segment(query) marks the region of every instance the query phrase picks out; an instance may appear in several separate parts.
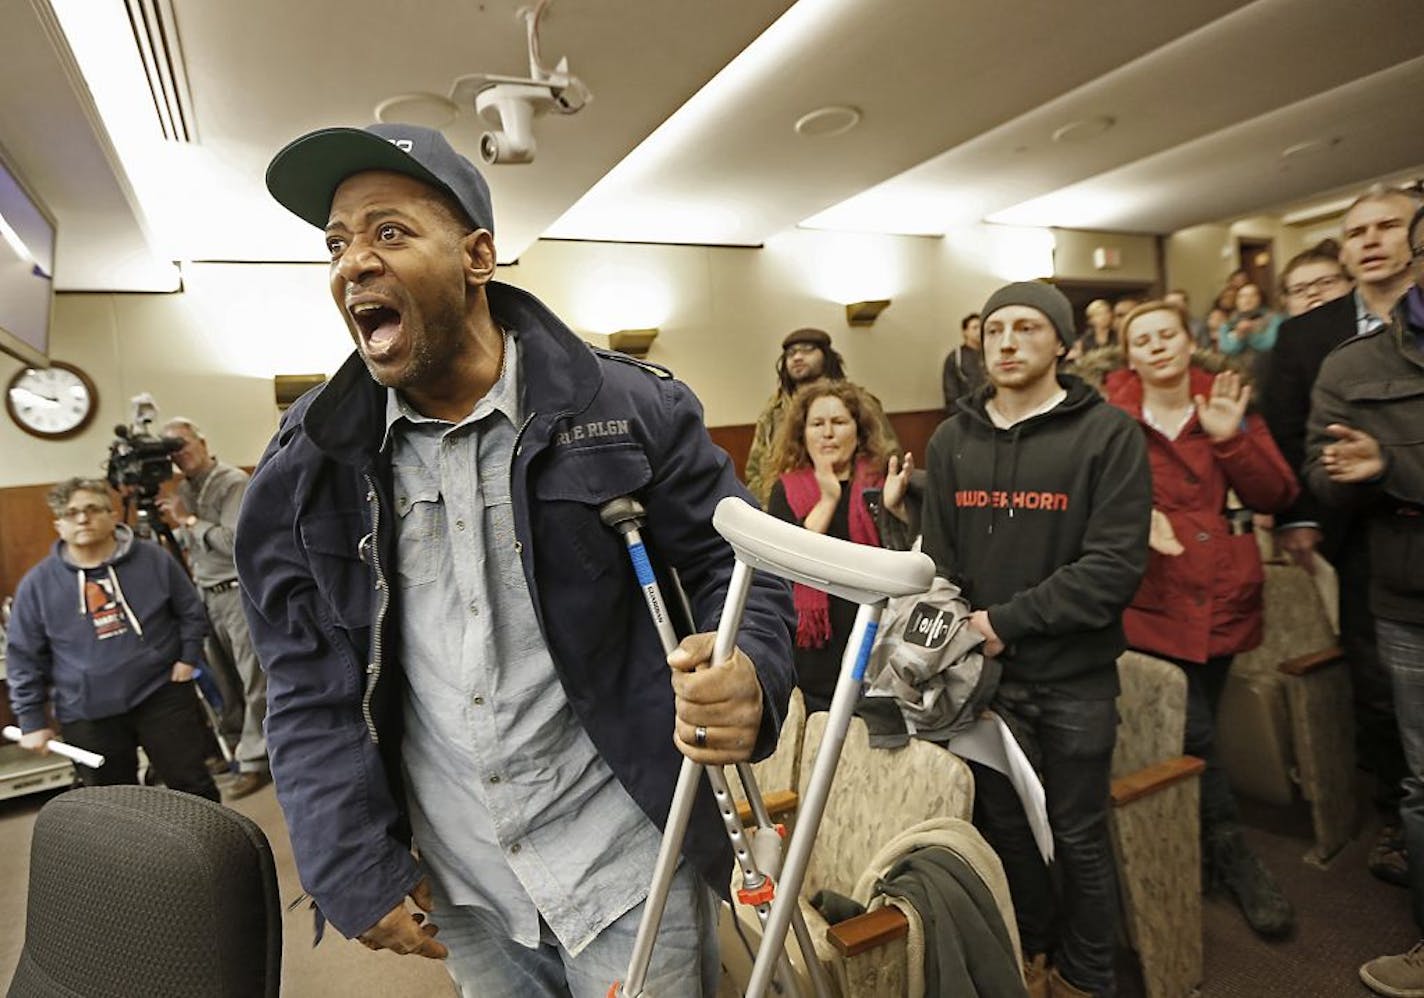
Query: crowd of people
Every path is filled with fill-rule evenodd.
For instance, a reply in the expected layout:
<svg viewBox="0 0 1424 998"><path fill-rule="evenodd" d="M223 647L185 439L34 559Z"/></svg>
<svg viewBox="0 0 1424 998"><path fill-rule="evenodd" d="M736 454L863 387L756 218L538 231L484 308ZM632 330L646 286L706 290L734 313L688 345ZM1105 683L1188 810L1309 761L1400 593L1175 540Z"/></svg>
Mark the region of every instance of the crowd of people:
<svg viewBox="0 0 1424 998"><path fill-rule="evenodd" d="M829 705L856 610L840 598L757 574L731 661L707 667L734 557L710 521L720 498L738 495L807 530L871 547L918 543L972 608L967 622L1003 671L993 702L1042 780L1055 857L1046 865L1017 792L1002 773L975 764L975 820L1007 871L1031 996L1114 995L1119 898L1107 827L1120 655L1131 647L1180 667L1189 690L1184 750L1205 760L1200 813L1204 883L1224 887L1262 938L1289 936L1295 911L1277 879L1247 846L1216 746L1216 714L1233 657L1259 645L1265 627L1258 528L1309 573L1328 560L1340 577L1342 641L1353 672L1361 762L1376 776L1386 829L1370 860L1375 873L1409 887L1423 936L1424 852L1424 496L1424 214L1405 191L1371 190L1346 211L1341 241L1297 255L1280 274L1280 309L1242 272L1199 318L1183 293L1092 301L1082 315L1049 283L1008 283L964 319L943 369L945 416L920 459L902 451L883 405L850 377L827 332L804 327L785 336L741 481L708 434L697 399L664 369L586 346L536 297L495 280L494 210L482 175L433 129L389 124L319 130L292 141L270 164L267 185L278 202L325 233L332 297L356 349L330 382L293 405L252 477L215 459L192 421L171 421L181 482L163 506L190 570L118 523L105 482L73 479L50 493L59 542L20 585L9 630L10 692L26 746L41 752L57 732L106 751L106 768L80 771L87 783L132 782L138 745L166 785L216 799L191 679L204 659L231 663L223 696L238 715L236 798L275 780L302 882L320 921L370 948L442 959L464 995L603 994L628 962L682 759L720 766L770 754L795 686L813 712ZM729 885L731 850L706 785L699 792L646 983L659 996L713 994L717 977L716 899ZM692 634L664 657L618 538L599 521L603 504L629 494L641 499L657 572L685 586ZM1424 994L1424 944L1360 968L1379 994Z"/></svg>
<svg viewBox="0 0 1424 998"><path fill-rule="evenodd" d="M1351 667L1359 761L1374 781L1382 828L1368 859L1372 874L1413 891L1417 922L1424 931L1424 864L1408 862L1424 845L1424 643L1424 579L1415 567L1424 520L1424 342L1424 215L1412 193L1383 188L1365 193L1346 211L1341 241L1328 240L1293 257L1279 274L1280 308L1268 308L1261 288L1238 270L1204 319L1190 315L1186 292L1088 303L1079 329L1067 298L1043 283L1009 285L960 321L961 338L943 361L945 419L929 444L917 529L924 548L976 609L971 622L1005 668L994 706L1035 759L1054 832L1056 880L1039 857L1021 803L1003 776L976 763L976 819L1004 862L1015 901L1031 994L1113 994L1116 893L1106 835L1107 773L1115 738L1116 656L1127 647L1173 663L1186 675L1188 698L1184 751L1205 761L1200 807L1204 886L1225 889L1253 931L1271 941L1293 933L1295 910L1278 879L1247 846L1216 746L1216 716L1234 657L1261 644L1265 620L1260 529L1305 572L1322 572L1317 550L1339 575L1342 641ZM791 414L769 437L780 476L771 492L768 511L811 530L864 544L897 543L886 517L912 520L901 501L914 458L885 447L879 403L850 380L824 332L803 330L788 336L778 370L805 372L775 402ZM798 587L796 667L809 709L825 709L854 608ZM1359 976L1381 995L1424 994L1424 944L1368 962ZM879 520L864 513L857 497L884 488Z"/></svg>

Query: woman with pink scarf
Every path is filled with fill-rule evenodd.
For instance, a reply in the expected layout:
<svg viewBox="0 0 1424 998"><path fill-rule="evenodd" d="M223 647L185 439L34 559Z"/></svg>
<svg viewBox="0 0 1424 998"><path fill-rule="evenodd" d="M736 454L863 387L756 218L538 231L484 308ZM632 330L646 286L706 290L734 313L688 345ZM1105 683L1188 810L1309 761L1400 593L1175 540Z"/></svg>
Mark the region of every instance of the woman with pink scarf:
<svg viewBox="0 0 1424 998"><path fill-rule="evenodd" d="M812 531L861 544L880 546L880 535L863 493L886 486L886 445L877 419L868 415L864 392L846 381L820 381L800 390L778 433L773 454L773 468L780 474L768 501L768 513ZM808 712L828 709L856 612L855 604L799 584L793 586L797 620L795 663ZM912 462L907 454L903 470L893 457L889 465L895 493L900 495Z"/></svg>

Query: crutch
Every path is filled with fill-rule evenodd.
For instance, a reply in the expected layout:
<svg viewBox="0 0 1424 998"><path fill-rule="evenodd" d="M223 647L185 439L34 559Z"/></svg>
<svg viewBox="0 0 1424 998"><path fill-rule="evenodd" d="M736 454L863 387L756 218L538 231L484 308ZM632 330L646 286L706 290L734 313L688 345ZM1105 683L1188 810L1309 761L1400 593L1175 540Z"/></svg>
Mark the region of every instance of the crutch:
<svg viewBox="0 0 1424 998"><path fill-rule="evenodd" d="M706 772L742 873L742 885L737 898L755 908L764 927L774 889L773 879L779 872L782 831L771 821L749 763L737 764L737 771L757 825L750 847L721 767L705 767L685 758L677 787L682 793L684 777L692 784L686 800L693 801L702 771ZM628 496L606 503L599 512L604 523L622 535L646 604L665 653L670 653L679 642L640 533L646 513L641 504ZM664 875L665 884L656 877L649 893L649 906L657 906L650 916L647 908L635 941L633 961L624 983L614 983L609 995L641 995L648 964L683 836L663 838L658 868ZM798 909L791 921L818 998L831 998L831 985L817 959L811 936ZM789 960L782 961L781 969L787 992L794 996L800 994ZM692 616L675 571L671 572L673 588L690 622Z"/></svg>
<svg viewBox="0 0 1424 998"><path fill-rule="evenodd" d="M193 681L195 693L222 756L229 767L233 765L235 756L221 730L221 723L216 711L198 683L199 676L195 675Z"/></svg>
<svg viewBox="0 0 1424 998"><path fill-rule="evenodd" d="M73 762L95 769L101 768L105 763L105 756L73 746L57 739L52 739L46 744L49 750ZM22 737L22 733L18 727L13 725L3 727L3 735L8 739L18 743Z"/></svg>
<svg viewBox="0 0 1424 998"><path fill-rule="evenodd" d="M819 535L756 510L742 500L730 496L719 503L712 524L732 546L736 559L714 645L713 666L731 658L753 570L758 568L860 604L843 660L826 728L781 872L780 883L771 904L746 994L750 998L762 998L781 955L816 836L878 626L888 598L927 591L934 575L934 563L924 554L886 551ZM693 802L697 773L684 765L666 824L663 843L627 978L640 987Z"/></svg>

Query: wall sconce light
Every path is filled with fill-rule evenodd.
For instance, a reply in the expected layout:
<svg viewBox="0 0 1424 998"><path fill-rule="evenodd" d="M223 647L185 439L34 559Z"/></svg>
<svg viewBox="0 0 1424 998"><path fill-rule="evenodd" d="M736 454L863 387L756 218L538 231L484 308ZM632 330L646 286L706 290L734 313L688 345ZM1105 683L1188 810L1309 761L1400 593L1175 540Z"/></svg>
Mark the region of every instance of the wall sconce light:
<svg viewBox="0 0 1424 998"><path fill-rule="evenodd" d="M274 380L274 391L276 403L279 411L284 411L306 392L325 383L329 379L323 374L306 374L304 375L275 375Z"/></svg>
<svg viewBox="0 0 1424 998"><path fill-rule="evenodd" d="M608 348L635 357L645 357L649 351L651 345L659 332L658 328L619 330L608 335Z"/></svg>
<svg viewBox="0 0 1424 998"><path fill-rule="evenodd" d="M891 304L890 299L850 303L845 306L847 322L852 326L868 326L873 324L881 312Z"/></svg>

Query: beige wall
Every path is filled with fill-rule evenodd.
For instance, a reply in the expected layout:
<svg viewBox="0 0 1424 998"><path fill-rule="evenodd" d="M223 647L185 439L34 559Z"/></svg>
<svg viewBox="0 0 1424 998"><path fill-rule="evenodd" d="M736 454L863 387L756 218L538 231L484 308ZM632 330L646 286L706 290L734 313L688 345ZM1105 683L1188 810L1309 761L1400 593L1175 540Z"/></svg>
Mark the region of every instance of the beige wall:
<svg viewBox="0 0 1424 998"><path fill-rule="evenodd" d="M703 399L709 425L751 423L774 385L773 365L784 333L807 324L828 329L853 378L871 389L892 412L931 409L941 405L941 359L959 339L958 320L1007 280L1046 275L1056 262L1062 276L1079 276L1081 249L1109 240L1125 249L1123 275L1153 281L1151 238L1059 231L1056 258L1049 233L972 225L937 239L790 230L758 249L540 242L499 277L538 294L575 330L595 342L616 329L655 326L661 330L648 359L672 368ZM131 396L152 392L164 417L186 415L200 424L217 454L236 465L256 462L277 423L271 379L274 374L330 373L350 351L348 336L327 294L324 265L191 264L184 268L184 291L178 294L60 294L56 300L52 335L53 357L82 366L96 382L102 404L95 422L75 440L41 442L0 420L0 486L34 484L101 470L115 423L128 423ZM845 322L844 303L882 297L893 302L872 327L851 328ZM0 378L8 379L19 363L0 357Z"/></svg>
<svg viewBox="0 0 1424 998"><path fill-rule="evenodd" d="M1238 263L1238 238L1245 237L1273 240L1273 254L1278 278L1281 269L1294 255L1328 237L1339 238L1340 220L1338 216L1301 226L1285 225L1276 216L1255 216L1227 224L1202 225L1182 230L1167 237L1165 263L1168 287L1183 287L1189 292L1194 312L1203 315Z"/></svg>
<svg viewBox="0 0 1424 998"><path fill-rule="evenodd" d="M870 387L892 411L933 408L940 404L939 362L958 337L959 315L976 309L1003 279L982 262L985 234L973 228L942 239L848 235L795 230L754 249L540 242L499 276L544 298L576 331L596 342L609 331L655 325L662 330L648 358L673 368L704 400L710 425L752 422L773 385L772 369L782 335L796 327L815 324L830 331L854 378ZM164 417L183 414L201 424L217 454L231 463L254 464L277 424L270 379L277 373L332 372L346 356L350 342L326 291L324 266L193 264L184 268L185 291L178 294L60 294L56 300L52 331L53 357L79 365L95 380L101 400L98 416L85 432L72 440L46 443L25 435L6 419L0 422L0 486L42 483L101 470L115 423L128 423L130 397L146 390L154 395ZM884 297L894 302L873 327L851 329L844 320L844 302ZM0 356L0 378L8 379L20 363Z"/></svg>
<svg viewBox="0 0 1424 998"><path fill-rule="evenodd" d="M1055 229L1054 271L1057 277L1069 280L1137 282L1156 282L1159 278L1156 237L1151 235L1101 232L1085 230ZM1111 269L1099 269L1093 262L1094 250L1100 247L1119 249L1121 256L1121 265Z"/></svg>
<svg viewBox="0 0 1424 998"><path fill-rule="evenodd" d="M194 265L185 269L185 292L177 294L57 294L51 331L52 357L80 366L94 381L101 401L96 418L80 436L61 442L40 441L21 432L6 418L0 424L0 486L45 483L72 475L101 474L115 424L130 422L129 398L143 391L154 395L163 416L186 415L202 425L213 449L226 461L247 465L256 461L277 423L271 374L332 370L341 361L345 332L324 291L324 268L298 265ZM0 377L7 381L20 363L0 357Z"/></svg>

